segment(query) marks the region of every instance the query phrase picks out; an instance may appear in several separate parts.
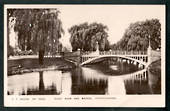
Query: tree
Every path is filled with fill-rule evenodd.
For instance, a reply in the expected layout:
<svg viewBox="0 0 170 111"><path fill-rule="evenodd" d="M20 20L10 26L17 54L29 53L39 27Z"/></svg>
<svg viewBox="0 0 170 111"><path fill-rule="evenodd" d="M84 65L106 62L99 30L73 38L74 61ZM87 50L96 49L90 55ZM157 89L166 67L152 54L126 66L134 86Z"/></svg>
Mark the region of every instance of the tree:
<svg viewBox="0 0 170 111"><path fill-rule="evenodd" d="M59 10L55 9L15 9L12 14L12 16L16 18L16 23L14 29L17 33L18 32L18 43L21 50L28 50L32 49L35 53L38 52L39 52L39 58L40 64L43 64L43 60L44 54L49 52L53 54L57 49L59 44L59 39L64 31L62 28L62 23L60 19L58 18Z"/></svg>
<svg viewBox="0 0 170 111"><path fill-rule="evenodd" d="M8 9L7 12L7 50L8 48L7 54L8 58L12 53L13 56L14 51L12 47L10 46L9 41L10 28L11 28L9 24L11 24L9 23L13 21L13 19L10 20L10 18L11 18L13 13L15 10L16 9L10 10L12 9Z"/></svg>
<svg viewBox="0 0 170 111"><path fill-rule="evenodd" d="M99 44L99 50L109 50L109 41L107 39L108 36L107 31L108 30L107 26L104 25L100 23L95 23L89 24L85 22L86 23L83 23L79 25L75 25L73 26L68 30L71 35L70 40L72 46L72 50L75 51L78 49L80 49L86 51L92 51L96 50L96 44L97 46L96 42L100 43Z"/></svg>
<svg viewBox="0 0 170 111"><path fill-rule="evenodd" d="M129 50L127 51L135 50L137 51L142 50L147 50L149 43L149 37L150 35L151 48L154 50L160 47L161 45L161 25L158 19L150 19L152 20L148 20L134 23L130 24L130 25L126 30L121 40L116 43L116 47L115 45L112 45L112 49L114 47L115 50L115 47L120 50Z"/></svg>

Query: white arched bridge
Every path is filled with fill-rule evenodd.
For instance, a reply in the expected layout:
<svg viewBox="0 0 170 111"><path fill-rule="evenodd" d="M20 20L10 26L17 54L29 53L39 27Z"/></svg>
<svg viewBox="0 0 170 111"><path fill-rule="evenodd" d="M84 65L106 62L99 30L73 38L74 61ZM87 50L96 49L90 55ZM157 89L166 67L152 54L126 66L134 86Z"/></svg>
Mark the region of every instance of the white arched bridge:
<svg viewBox="0 0 170 111"><path fill-rule="evenodd" d="M122 61L132 62L138 64L142 65L147 66L148 62L148 55L146 51L145 52L143 51L130 51L132 52L124 51L104 51L102 52L97 51L93 52L87 52L81 53L81 64L82 66L88 64L95 63L93 62L99 61L106 58L106 59L109 58L117 58Z"/></svg>
<svg viewBox="0 0 170 111"><path fill-rule="evenodd" d="M67 60L76 64L77 65L82 65L80 66L91 64L102 61L103 60L110 58L116 58L120 61L124 62L125 60L128 63L138 64L136 65L141 66L147 67L150 63L157 60L161 58L160 50L158 51L152 50L149 46L147 51L118 51L114 50L106 51L98 51L100 50L92 51L84 51L78 50L74 52L70 52L64 53L63 58Z"/></svg>

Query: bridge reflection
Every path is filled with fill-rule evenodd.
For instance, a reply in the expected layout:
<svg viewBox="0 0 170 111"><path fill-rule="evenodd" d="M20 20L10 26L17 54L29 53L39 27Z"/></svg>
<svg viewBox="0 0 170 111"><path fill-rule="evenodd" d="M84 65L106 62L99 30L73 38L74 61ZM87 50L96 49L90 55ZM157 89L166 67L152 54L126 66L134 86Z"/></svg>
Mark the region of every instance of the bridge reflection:
<svg viewBox="0 0 170 111"><path fill-rule="evenodd" d="M125 81L130 79L137 80L148 80L148 74L146 69L144 69L142 70L128 74L120 76L120 77L124 79Z"/></svg>
<svg viewBox="0 0 170 111"><path fill-rule="evenodd" d="M86 72L88 71L90 73L82 73L84 78L87 83L89 82L93 83L94 81L98 83L96 84L100 84L102 80L106 85L107 87L104 89L102 90L105 90L105 94L110 95L120 95L127 94L128 92L127 85L129 81L133 83L135 81L139 81L140 83L144 81L145 82L147 83L148 79L148 74L146 70L146 69L132 73L124 75L116 76L111 76L105 75L100 72L93 70L89 70L89 68L83 68L83 71ZM135 90L134 92L136 92ZM142 87L142 84L141 85Z"/></svg>

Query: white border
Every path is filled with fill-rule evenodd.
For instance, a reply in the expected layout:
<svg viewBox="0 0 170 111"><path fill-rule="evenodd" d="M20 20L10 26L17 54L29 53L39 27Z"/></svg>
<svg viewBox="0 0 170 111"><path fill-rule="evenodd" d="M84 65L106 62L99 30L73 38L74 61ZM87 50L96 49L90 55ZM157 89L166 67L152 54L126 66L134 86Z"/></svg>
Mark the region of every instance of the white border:
<svg viewBox="0 0 170 111"><path fill-rule="evenodd" d="M65 96L57 95L41 96L43 95L35 96L27 96L29 95L23 96L19 96L7 95L7 46L7 19L7 9L10 8L54 8L58 6L59 5L29 5L23 4L25 5L4 5L4 106L7 107L165 107L165 17L165 5L155 5L153 6L163 7L160 9L164 10L164 13L162 17L164 21L161 25L161 32L162 36L161 45L161 66L162 70L161 74L162 84L161 82L162 87L161 91L162 95L127 95L123 96L117 95L113 96L103 95L105 96L97 95L75 95ZM110 97L115 99L94 99L96 97ZM84 100L80 99L83 97L91 97L92 99L93 100ZM54 98L59 98L57 97L61 97L64 99L60 100L54 100ZM73 99L69 100L65 100L64 98L66 97L70 97ZM80 98L79 100L75 100L76 97ZM32 98L36 98L38 100L32 100ZM127 6L125 5L115 5L118 6ZM139 6L145 6L143 5L136 5ZM22 100L24 99L30 99L28 100ZM46 99L44 100L39 100L41 99Z"/></svg>

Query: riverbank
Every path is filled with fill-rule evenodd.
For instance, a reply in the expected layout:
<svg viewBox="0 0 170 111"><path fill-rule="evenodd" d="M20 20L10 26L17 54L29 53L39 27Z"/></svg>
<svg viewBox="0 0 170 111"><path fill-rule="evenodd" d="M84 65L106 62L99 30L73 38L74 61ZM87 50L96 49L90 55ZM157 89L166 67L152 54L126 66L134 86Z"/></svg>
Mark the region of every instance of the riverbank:
<svg viewBox="0 0 170 111"><path fill-rule="evenodd" d="M76 66L74 64L67 61L61 58L44 58L44 65L39 65L39 63L38 58L22 58L18 59L14 59L8 60L8 76L20 74L32 72L44 71L49 70L56 70L67 71L72 69Z"/></svg>
<svg viewBox="0 0 170 111"><path fill-rule="evenodd" d="M161 94L161 60L158 60L154 62L149 65L148 70L148 83L150 86L150 90L151 88L152 93L157 94Z"/></svg>
<svg viewBox="0 0 170 111"><path fill-rule="evenodd" d="M161 59L158 60L152 63L148 66L148 70L154 75L161 76Z"/></svg>

